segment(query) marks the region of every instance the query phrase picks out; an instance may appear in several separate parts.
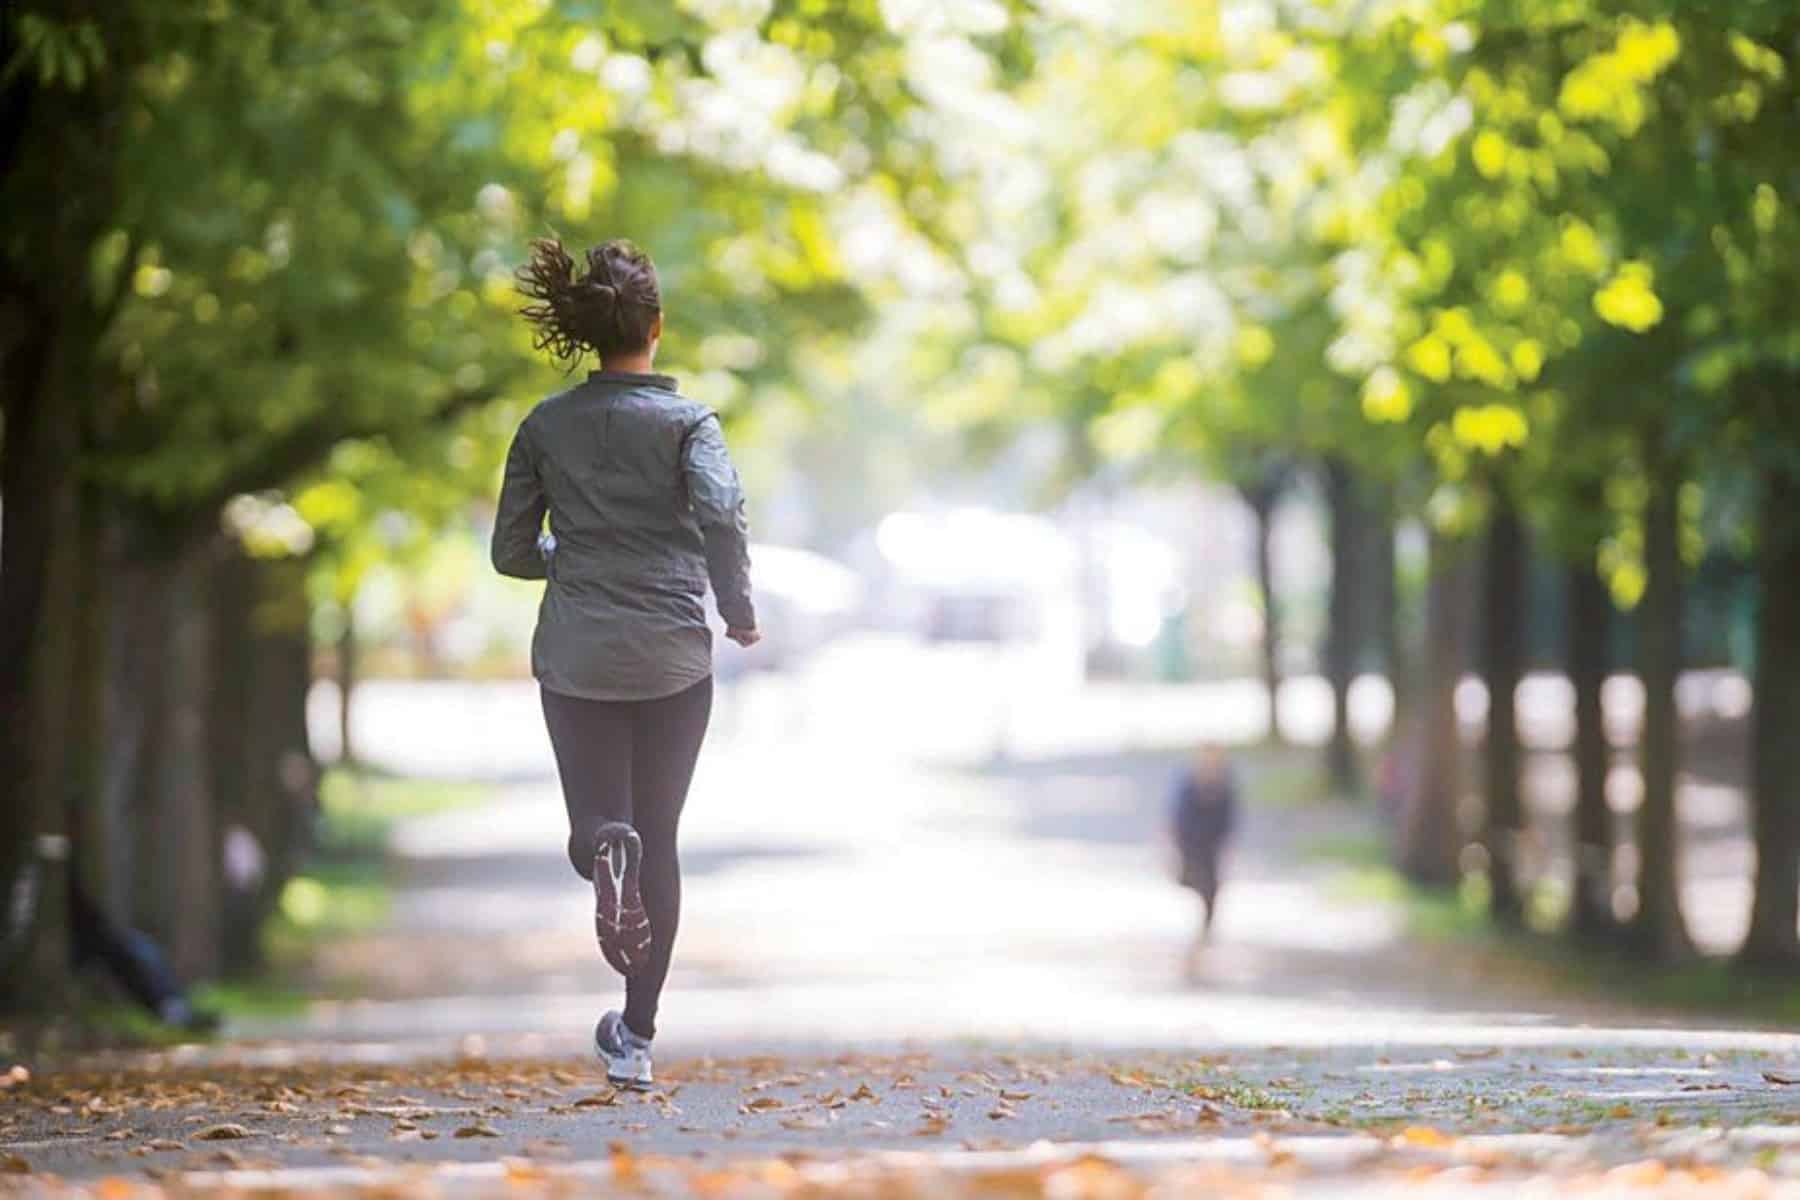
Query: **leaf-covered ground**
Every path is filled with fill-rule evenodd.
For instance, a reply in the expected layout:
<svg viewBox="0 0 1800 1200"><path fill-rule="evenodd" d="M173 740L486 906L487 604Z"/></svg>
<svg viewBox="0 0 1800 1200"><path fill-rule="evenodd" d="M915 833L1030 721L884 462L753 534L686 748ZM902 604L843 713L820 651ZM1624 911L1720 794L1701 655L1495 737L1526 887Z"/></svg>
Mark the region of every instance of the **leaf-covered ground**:
<svg viewBox="0 0 1800 1200"><path fill-rule="evenodd" d="M157 1061L15 1081L5 1093L0 1140L12 1190L128 1196L147 1188L386 1191L416 1187L459 1194L624 1184L650 1194L785 1194L1134 1196L1175 1183L1249 1192L1299 1185L1322 1194L1379 1194L1383 1188L1514 1189L1524 1182L1634 1194L1678 1194L1703 1184L1716 1195L1800 1194L1800 1067L1791 1051L1469 1046L1391 1056L1350 1049L1250 1051L1207 1055L966 1052L674 1060L651 1092L618 1092L580 1061L472 1058L411 1064L182 1065Z"/></svg>

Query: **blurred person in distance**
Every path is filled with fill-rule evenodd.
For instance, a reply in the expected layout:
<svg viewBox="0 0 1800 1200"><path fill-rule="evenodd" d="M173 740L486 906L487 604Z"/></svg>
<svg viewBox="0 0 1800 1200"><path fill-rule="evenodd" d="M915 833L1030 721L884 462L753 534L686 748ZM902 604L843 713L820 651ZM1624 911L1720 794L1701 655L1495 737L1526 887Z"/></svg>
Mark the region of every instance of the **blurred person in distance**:
<svg viewBox="0 0 1800 1200"><path fill-rule="evenodd" d="M517 277L536 345L572 371L587 352L600 360L585 380L540 402L523 420L509 449L492 542L492 563L502 575L546 581L531 656L571 825L568 852L575 870L595 888L597 937L604 958L626 978L626 1004L599 1019L594 1046L612 1083L645 1089L653 1083L651 1052L656 1013L679 922L680 876L675 834L711 711L714 659L703 599L709 580L729 639L747 648L761 640L751 600L744 495L715 413L679 393L675 379L651 370L664 325L657 274L648 254L625 240L590 247L578 264L556 238L537 239Z"/></svg>
<svg viewBox="0 0 1800 1200"><path fill-rule="evenodd" d="M1196 893L1202 906L1188 960L1191 967L1211 934L1221 882L1221 855L1237 824L1238 788L1235 769L1222 748L1214 743L1204 743L1176 779L1170 824L1178 856L1178 882Z"/></svg>

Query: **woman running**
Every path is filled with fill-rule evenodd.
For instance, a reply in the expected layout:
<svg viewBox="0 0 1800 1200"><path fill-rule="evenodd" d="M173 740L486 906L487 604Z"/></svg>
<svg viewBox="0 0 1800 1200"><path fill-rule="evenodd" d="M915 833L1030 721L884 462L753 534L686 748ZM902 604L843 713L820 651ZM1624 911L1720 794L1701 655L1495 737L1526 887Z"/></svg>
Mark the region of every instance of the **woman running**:
<svg viewBox="0 0 1800 1200"><path fill-rule="evenodd" d="M493 566L505 576L546 580L531 656L570 821L568 852L575 870L595 888L597 936L604 958L626 978L626 1006L600 1018L594 1043L613 1083L644 1088L652 1083L651 1043L679 919L678 823L711 710L712 641L703 606L709 580L729 638L748 648L760 639L751 602L743 495L715 413L679 394L675 379L651 371L663 326L657 275L649 256L625 240L590 248L579 267L556 239L536 240L518 278L535 344L571 369L590 351L600 360L584 382L541 401L522 421L508 454L492 543Z"/></svg>

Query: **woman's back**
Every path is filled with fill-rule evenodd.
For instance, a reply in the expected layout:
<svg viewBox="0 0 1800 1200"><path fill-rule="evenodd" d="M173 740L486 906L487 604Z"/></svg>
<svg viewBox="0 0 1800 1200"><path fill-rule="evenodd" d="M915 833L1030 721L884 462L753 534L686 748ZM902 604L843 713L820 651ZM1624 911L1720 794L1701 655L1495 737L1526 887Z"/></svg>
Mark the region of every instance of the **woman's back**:
<svg viewBox="0 0 1800 1200"><path fill-rule="evenodd" d="M680 396L668 376L594 372L584 384L546 399L528 418L558 549L557 571L565 582L581 574L610 575L670 567L704 586L703 541L689 500L681 462L684 444L696 425L711 415L705 408Z"/></svg>
<svg viewBox="0 0 1800 1200"><path fill-rule="evenodd" d="M680 691L711 672L711 638L703 607L709 577L725 620L737 627L752 628L741 489L713 412L679 394L671 377L651 373L595 371L582 384L544 400L525 418L509 456L493 544L495 566L506 574L548 579L533 645L533 673L553 691L593 699L648 699ZM541 556L537 542L547 511L555 550Z"/></svg>

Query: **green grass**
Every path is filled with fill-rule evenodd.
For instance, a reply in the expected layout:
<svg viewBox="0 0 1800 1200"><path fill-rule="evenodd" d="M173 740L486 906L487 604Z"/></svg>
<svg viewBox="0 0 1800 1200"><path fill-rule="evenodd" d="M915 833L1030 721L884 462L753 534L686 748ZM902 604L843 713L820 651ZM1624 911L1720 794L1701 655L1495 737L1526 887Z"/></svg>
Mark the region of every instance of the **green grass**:
<svg viewBox="0 0 1800 1200"><path fill-rule="evenodd" d="M1323 838L1303 850L1303 857L1344 865L1331 890L1346 901L1389 903L1403 908L1412 937L1483 956L1498 968L1529 976L1560 991L1610 998L1683 1013L1704 1014L1800 1026L1800 990L1791 977L1750 971L1716 959L1665 967L1644 962L1616 949L1583 945L1553 932L1560 897L1531 896L1532 930L1501 930L1488 921L1486 880L1470 875L1454 893L1415 887L1385 861L1387 851L1377 838Z"/></svg>
<svg viewBox="0 0 1800 1200"><path fill-rule="evenodd" d="M1319 804L1330 799L1328 782L1316 753L1291 747L1269 746L1255 746L1232 751L1232 757L1242 773L1244 795L1258 807L1284 808Z"/></svg>
<svg viewBox="0 0 1800 1200"><path fill-rule="evenodd" d="M1319 862L1359 868L1385 868L1390 856L1390 850L1382 839L1372 834L1345 833L1318 837L1299 846L1299 857L1306 862Z"/></svg>
<svg viewBox="0 0 1800 1200"><path fill-rule="evenodd" d="M257 978L202 983L194 988L191 997L196 1006L236 1017L290 1017L304 1012L309 999L301 991L273 980Z"/></svg>
<svg viewBox="0 0 1800 1200"><path fill-rule="evenodd" d="M387 921L392 900L385 858L389 839L397 823L477 805L492 795L488 785L414 779L335 767L327 771L320 788L321 817L318 848L309 864L285 885L276 908L261 931L267 969L259 975L212 988L206 999L228 1015L280 1015L304 1006L306 996L297 984L309 959L325 942L375 931Z"/></svg>
<svg viewBox="0 0 1800 1200"><path fill-rule="evenodd" d="M491 789L485 784L428 780L385 775L335 766L326 772L319 789L322 818L319 834L319 855L328 859L379 858L385 853L388 838L397 822L479 804L491 796Z"/></svg>
<svg viewBox="0 0 1800 1200"><path fill-rule="evenodd" d="M1265 1111L1285 1110L1291 1107L1288 1102L1264 1089L1247 1084L1234 1082L1223 1084L1189 1083L1180 1085L1180 1090L1195 1098L1225 1104L1242 1110Z"/></svg>

